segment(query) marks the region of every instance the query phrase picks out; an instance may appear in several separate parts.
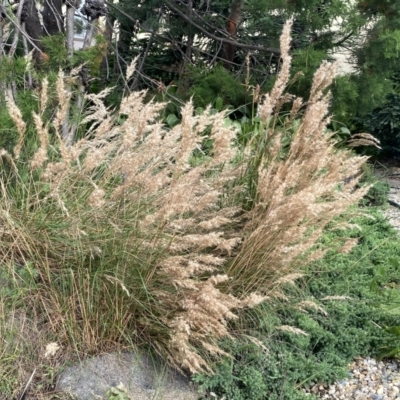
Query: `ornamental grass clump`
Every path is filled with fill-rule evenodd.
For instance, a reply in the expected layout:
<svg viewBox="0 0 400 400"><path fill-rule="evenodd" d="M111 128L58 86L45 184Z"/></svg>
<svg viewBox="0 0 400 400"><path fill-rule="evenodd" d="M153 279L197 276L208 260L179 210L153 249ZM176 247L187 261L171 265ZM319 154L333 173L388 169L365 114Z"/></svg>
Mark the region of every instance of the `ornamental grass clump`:
<svg viewBox="0 0 400 400"><path fill-rule="evenodd" d="M39 112L32 114L39 144L31 157L23 159L25 124L12 98L8 99L8 109L21 136L13 155L2 151L1 196L2 239L0 250L2 265L6 265L15 285L23 285L22 271L28 264L35 283L24 291L26 302L42 315L43 327L56 335L60 344L88 354L132 343L141 346L150 346L175 366L193 372L212 372L209 356L226 355L218 345L218 339L231 336L228 322L237 318L241 310L282 295L281 286L299 277L305 264L323 254L324 250L317 242L327 225L361 199L367 189L357 187L358 173L365 159L343 149L337 150L327 132L329 95L326 89L333 79L335 64L324 63L316 73L309 101L294 99L285 93L290 71L289 36L291 23L286 23L281 39L283 65L273 89L259 106L261 129L244 148L234 147L235 129L226 123L227 114L206 109L202 115L195 115L191 101L182 108L182 122L168 131L161 122L160 113L165 105L145 100L146 92L134 92L125 97L117 111L109 110L102 101L109 91L87 95L87 113L81 124L89 128L85 137L68 146L62 139L72 92L64 87L65 75L60 71L57 83L58 106L51 120L45 120L49 87L46 80L42 83ZM281 105L290 100L293 105L288 122L297 126L289 147L283 144L282 131L276 125ZM205 136L214 144L210 153L196 162L191 160L200 149Z"/></svg>

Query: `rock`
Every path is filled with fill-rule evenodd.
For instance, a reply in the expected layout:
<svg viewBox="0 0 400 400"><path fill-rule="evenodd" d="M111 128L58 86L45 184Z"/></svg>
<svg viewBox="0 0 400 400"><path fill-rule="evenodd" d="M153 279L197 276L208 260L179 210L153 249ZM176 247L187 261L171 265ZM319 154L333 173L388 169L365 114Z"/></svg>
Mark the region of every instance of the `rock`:
<svg viewBox="0 0 400 400"><path fill-rule="evenodd" d="M106 392L122 384L131 400L195 400L200 397L191 385L188 379L144 355L129 353L121 354L107 354L87 360L80 364L66 368L59 377L56 388L57 390L71 394L77 400L106 399Z"/></svg>
<svg viewBox="0 0 400 400"><path fill-rule="evenodd" d="M379 386L376 392L378 396L379 395L383 395L384 391L384 390L383 386Z"/></svg>

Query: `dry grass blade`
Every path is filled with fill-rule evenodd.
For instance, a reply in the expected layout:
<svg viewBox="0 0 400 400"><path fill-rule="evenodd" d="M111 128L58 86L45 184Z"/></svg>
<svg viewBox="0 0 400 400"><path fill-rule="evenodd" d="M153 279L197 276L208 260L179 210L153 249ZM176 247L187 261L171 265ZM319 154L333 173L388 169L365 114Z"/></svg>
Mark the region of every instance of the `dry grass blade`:
<svg viewBox="0 0 400 400"><path fill-rule="evenodd" d="M372 146L381 149L379 140L370 134L366 133L359 133L351 136L351 138L346 142L348 146L352 147L367 146Z"/></svg>
<svg viewBox="0 0 400 400"><path fill-rule="evenodd" d="M297 304L297 309L301 310L299 311L307 312L304 310L308 309L312 309L317 311L321 314L325 316L329 315L328 314L324 309L323 307L312 301L306 300Z"/></svg>
<svg viewBox="0 0 400 400"><path fill-rule="evenodd" d="M14 156L17 160L19 158L24 141L25 137L26 128L26 124L22 116L21 112L15 103L13 98L11 94L6 94L6 101L7 107L9 114L17 128L19 136L16 146L14 148Z"/></svg>
<svg viewBox="0 0 400 400"><path fill-rule="evenodd" d="M247 214L248 220L244 230L248 232L240 252L227 271L235 277L232 281L232 290L242 290L246 293L257 289L263 283L271 288L271 281L279 283L281 278L296 271L296 264L304 265L323 256L326 250L315 247L325 228L337 217L345 212L362 198L369 188L356 186L361 176L361 169L367 158L354 156L347 150L336 150L333 140L326 132L326 126L330 120L328 113L329 103L329 94L325 90L332 81L335 71L335 64L324 62L315 74L310 96L288 149L283 148L282 134L276 134L272 128L277 123L271 120L264 132L260 133L259 143L265 143L265 151L259 162L255 177L257 183L254 208ZM276 85L271 92L284 96L281 90L288 78L284 69L278 77ZM302 100L294 99L292 111L298 111L302 104ZM247 286L239 288L234 282L247 282ZM282 47L283 59L290 61L290 57L284 57L285 47ZM350 181L346 178L351 175L355 178ZM339 182L345 182L340 187Z"/></svg>
<svg viewBox="0 0 400 400"><path fill-rule="evenodd" d="M36 367L30 376L30 377L28 381L25 386L24 390L22 392L18 397L18 400L25 400L26 398L27 392L28 394L29 387L34 377L36 372Z"/></svg>
<svg viewBox="0 0 400 400"><path fill-rule="evenodd" d="M320 299L323 301L331 300L336 301L341 301L352 300L352 298L348 296L341 296L338 295L334 296L327 296L323 298Z"/></svg>
<svg viewBox="0 0 400 400"><path fill-rule="evenodd" d="M290 326L284 325L277 327L277 329L282 331L291 333L297 335L308 336L308 334L302 330L298 328Z"/></svg>

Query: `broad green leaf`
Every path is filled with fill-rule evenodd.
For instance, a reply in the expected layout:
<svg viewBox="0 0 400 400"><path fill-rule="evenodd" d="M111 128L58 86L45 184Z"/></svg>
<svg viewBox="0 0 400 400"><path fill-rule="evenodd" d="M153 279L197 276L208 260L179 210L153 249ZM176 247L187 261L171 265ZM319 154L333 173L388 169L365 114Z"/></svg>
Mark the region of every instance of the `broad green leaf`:
<svg viewBox="0 0 400 400"><path fill-rule="evenodd" d="M179 120L175 114L169 114L166 119L168 126L172 128L174 126L179 122Z"/></svg>
<svg viewBox="0 0 400 400"><path fill-rule="evenodd" d="M223 106L223 99L220 97L218 97L215 102L215 109L219 111L221 111Z"/></svg>

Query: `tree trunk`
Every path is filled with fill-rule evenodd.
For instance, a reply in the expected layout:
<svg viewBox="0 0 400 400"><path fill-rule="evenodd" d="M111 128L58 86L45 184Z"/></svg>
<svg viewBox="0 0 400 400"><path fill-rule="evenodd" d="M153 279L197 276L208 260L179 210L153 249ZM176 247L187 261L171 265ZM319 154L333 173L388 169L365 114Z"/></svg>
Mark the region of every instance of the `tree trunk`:
<svg viewBox="0 0 400 400"><path fill-rule="evenodd" d="M42 14L43 18L44 30L47 35L55 35L59 33L64 33L64 26L62 8L62 0L44 0L44 6Z"/></svg>
<svg viewBox="0 0 400 400"><path fill-rule="evenodd" d="M96 25L99 18L106 15L107 11L104 0L85 0L85 3L81 10L82 13L86 16L88 20L88 24L84 41L83 48L84 50L90 47L93 39L94 34L96 30Z"/></svg>
<svg viewBox="0 0 400 400"><path fill-rule="evenodd" d="M73 53L74 49L74 16L75 14L76 8L71 6L67 4L66 19L67 44L67 56L68 60L71 60L72 58Z"/></svg>
<svg viewBox="0 0 400 400"><path fill-rule="evenodd" d="M236 36L237 28L241 20L244 0L233 0L231 5L231 9L227 24L226 29L230 36L229 39L234 40ZM232 64L234 56L235 47L229 43L225 43L224 48L224 67L229 70L233 69L232 68Z"/></svg>
<svg viewBox="0 0 400 400"><path fill-rule="evenodd" d="M95 31L95 26L98 20L99 19L89 19L89 21L86 32L84 40L82 49L84 50L88 49L91 45Z"/></svg>
<svg viewBox="0 0 400 400"><path fill-rule="evenodd" d="M37 48L41 51L43 51L43 47L41 39L44 35L44 33L39 17L38 9L34 0L25 0L23 10L23 14L21 18L22 22L25 22L25 26L26 32L29 36L31 40ZM36 59L41 56L36 48L34 54Z"/></svg>

